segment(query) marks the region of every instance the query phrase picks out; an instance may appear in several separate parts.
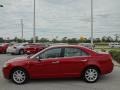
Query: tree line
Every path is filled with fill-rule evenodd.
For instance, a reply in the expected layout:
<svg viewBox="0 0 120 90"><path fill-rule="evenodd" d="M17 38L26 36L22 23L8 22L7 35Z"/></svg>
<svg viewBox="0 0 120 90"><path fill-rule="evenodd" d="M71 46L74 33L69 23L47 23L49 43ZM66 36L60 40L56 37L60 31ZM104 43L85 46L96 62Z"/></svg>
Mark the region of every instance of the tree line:
<svg viewBox="0 0 120 90"><path fill-rule="evenodd" d="M37 43L42 42L43 43L47 42L60 43L90 43L91 39L89 38L80 37L80 39L74 38L63 37L60 41L57 37L52 39L52 40L47 39L49 38L43 38L45 37L38 39L40 38L36 37L36 41ZM94 38L94 43L107 42L120 42L120 38L119 35L117 35L113 38L110 36L104 36L101 38ZM23 42L28 42L32 43L33 42L33 38L32 38L29 40L25 39L23 40L17 37L16 37L13 39L3 39L1 36L0 39L0 43L2 43L7 42L5 43L16 42L20 43Z"/></svg>

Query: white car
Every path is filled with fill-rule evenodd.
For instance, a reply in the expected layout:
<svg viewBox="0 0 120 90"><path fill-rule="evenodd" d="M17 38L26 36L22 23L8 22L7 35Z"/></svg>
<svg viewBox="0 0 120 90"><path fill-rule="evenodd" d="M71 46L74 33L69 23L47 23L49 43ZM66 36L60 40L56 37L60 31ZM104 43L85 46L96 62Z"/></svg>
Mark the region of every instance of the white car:
<svg viewBox="0 0 120 90"><path fill-rule="evenodd" d="M21 54L19 55L24 54L24 47L28 44L24 43L17 43L19 44L15 44L13 45L8 47L7 49L7 53L14 54Z"/></svg>
<svg viewBox="0 0 120 90"><path fill-rule="evenodd" d="M114 48L120 48L120 43L116 43L118 42L114 43L109 43L109 47Z"/></svg>

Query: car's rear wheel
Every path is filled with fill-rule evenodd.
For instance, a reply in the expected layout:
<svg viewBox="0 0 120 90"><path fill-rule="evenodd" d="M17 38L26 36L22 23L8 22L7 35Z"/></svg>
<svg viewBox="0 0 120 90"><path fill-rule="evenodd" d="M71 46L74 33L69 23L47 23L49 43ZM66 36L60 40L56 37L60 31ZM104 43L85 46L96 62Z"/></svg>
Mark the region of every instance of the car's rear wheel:
<svg viewBox="0 0 120 90"><path fill-rule="evenodd" d="M89 67L91 68L87 68L84 73L84 79L86 82L93 83L97 81L99 77L99 70L96 68Z"/></svg>
<svg viewBox="0 0 120 90"><path fill-rule="evenodd" d="M17 84L21 84L25 83L28 79L26 71L22 69L17 69L13 70L13 72L11 74L11 78L13 82Z"/></svg>
<svg viewBox="0 0 120 90"><path fill-rule="evenodd" d="M21 55L25 54L24 53L24 50L20 50L19 53Z"/></svg>

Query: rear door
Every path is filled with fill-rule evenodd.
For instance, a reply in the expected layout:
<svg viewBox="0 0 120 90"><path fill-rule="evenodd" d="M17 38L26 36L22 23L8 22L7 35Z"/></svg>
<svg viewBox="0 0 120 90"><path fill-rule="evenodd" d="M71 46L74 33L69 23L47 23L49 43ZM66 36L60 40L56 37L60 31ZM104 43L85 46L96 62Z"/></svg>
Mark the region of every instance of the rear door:
<svg viewBox="0 0 120 90"><path fill-rule="evenodd" d="M79 77L82 69L83 69L86 64L89 57L89 55L85 52L81 50L78 48L64 48L64 56L62 60L61 61L61 69L64 76L69 77Z"/></svg>

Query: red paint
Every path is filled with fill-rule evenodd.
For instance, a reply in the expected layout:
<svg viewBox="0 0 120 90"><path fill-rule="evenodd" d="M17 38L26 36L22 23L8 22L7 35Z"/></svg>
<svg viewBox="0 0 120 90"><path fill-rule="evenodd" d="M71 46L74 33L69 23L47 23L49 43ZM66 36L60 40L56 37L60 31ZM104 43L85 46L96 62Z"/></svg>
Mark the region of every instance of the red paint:
<svg viewBox="0 0 120 90"><path fill-rule="evenodd" d="M6 51L9 45L8 43L2 43L4 44L0 45L0 53L6 53Z"/></svg>
<svg viewBox="0 0 120 90"><path fill-rule="evenodd" d="M34 44L32 45L28 45L24 48L24 52L27 54L34 54L44 49L45 47L46 49L46 47L40 44Z"/></svg>
<svg viewBox="0 0 120 90"><path fill-rule="evenodd" d="M8 64L6 68L5 66L3 69L3 73L5 78L9 78L11 70L16 67L20 67L25 69L28 73L31 79L48 78L55 78L72 77L80 77L82 72L89 66L97 66L101 73L101 75L111 73L113 69L113 65L111 56L109 54L103 53L97 53L89 49L79 46L71 46L67 45L69 46L56 46L50 47L40 52L44 52L50 49L61 47L62 48L69 47L76 48L80 49L89 54L89 56L84 56L66 57L52 58L46 59L42 60L44 59L39 60L35 59L31 59L26 57L22 57L13 59L6 62Z"/></svg>

